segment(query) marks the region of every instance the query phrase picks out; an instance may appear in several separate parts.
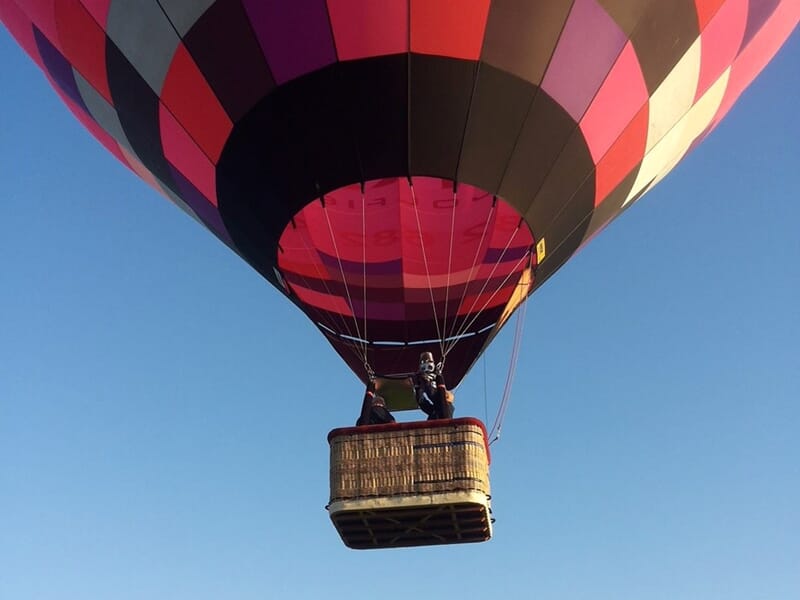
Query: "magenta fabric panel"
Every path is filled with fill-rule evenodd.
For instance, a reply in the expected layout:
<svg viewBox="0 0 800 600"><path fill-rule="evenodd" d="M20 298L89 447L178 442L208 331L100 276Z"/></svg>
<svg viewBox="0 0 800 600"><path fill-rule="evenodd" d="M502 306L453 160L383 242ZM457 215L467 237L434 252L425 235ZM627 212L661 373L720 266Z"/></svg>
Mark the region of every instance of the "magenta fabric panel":
<svg viewBox="0 0 800 600"><path fill-rule="evenodd" d="M576 0L565 25L542 83L543 89L563 107L576 121L580 119L625 45L627 36L600 5L594 0Z"/></svg>
<svg viewBox="0 0 800 600"><path fill-rule="evenodd" d="M280 84L335 62L336 57L325 0L292 0L288 3L284 0L243 0L243 4L265 55L276 82Z"/></svg>

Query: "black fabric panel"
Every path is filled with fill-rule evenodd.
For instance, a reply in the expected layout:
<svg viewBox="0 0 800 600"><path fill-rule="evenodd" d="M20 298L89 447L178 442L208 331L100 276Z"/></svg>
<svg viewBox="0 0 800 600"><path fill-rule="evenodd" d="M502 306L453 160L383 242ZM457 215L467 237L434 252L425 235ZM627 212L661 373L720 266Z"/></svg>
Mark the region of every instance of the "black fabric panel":
<svg viewBox="0 0 800 600"><path fill-rule="evenodd" d="M292 94L286 96L286 113L292 125L293 133L292 144L297 148L296 153L305 155L305 175L309 180L312 197L316 190L326 193L362 179L352 122L348 117L352 106L352 91L343 88L337 74L337 65L333 65L318 72L314 78L303 78L290 83L281 88L281 93L289 87L296 87ZM298 212L307 202L292 202L291 210Z"/></svg>
<svg viewBox="0 0 800 600"><path fill-rule="evenodd" d="M332 190L367 179L414 174L453 178L466 125L475 64L467 61L420 55L412 56L411 153L405 143L408 138L408 54L337 63L276 88L235 124L217 165L217 190L221 217L243 257L274 284L278 283L274 274L280 236L292 217L305 205ZM494 187L524 215L538 193L544 203L531 213L533 231L539 231L554 219L563 205L544 198L569 199L574 194L567 188L585 180L592 164L574 121L547 94L514 76L485 65L470 118L459 181L485 189ZM435 329L427 333L411 314L408 321L381 324L386 339L408 339L408 335L436 337ZM573 197L575 214L586 214L584 196ZM497 155L512 152L508 170ZM558 169L551 183L545 183L552 168Z"/></svg>
<svg viewBox="0 0 800 600"><path fill-rule="evenodd" d="M206 78L231 119L236 122L259 100L275 87L275 82L244 10L239 0L217 0L198 20L184 38L184 42L193 58Z"/></svg>
<svg viewBox="0 0 800 600"><path fill-rule="evenodd" d="M570 115L556 102L549 97L543 90L539 90L524 124L506 172L501 184L498 195L504 198L522 214L526 213L533 199L542 185L577 125Z"/></svg>
<svg viewBox="0 0 800 600"><path fill-rule="evenodd" d="M668 6L673 3L662 0L639 0L635 1L627 0L597 0L597 2L613 19L624 33L629 37L636 29L640 21L647 12L651 10L651 5L656 4L665 4ZM694 12L696 16L696 10Z"/></svg>
<svg viewBox="0 0 800 600"><path fill-rule="evenodd" d="M433 176L455 180L460 151L463 139L476 68L475 62L434 56L412 54L410 68L410 170L412 175Z"/></svg>
<svg viewBox="0 0 800 600"><path fill-rule="evenodd" d="M235 126L219 160L218 169L218 192L220 212L235 242L239 233L257 240L265 235L267 239L259 242L268 247L259 252L259 261L266 259L273 263L277 241L286 225L301 208L320 195L347 184L360 181L361 177L356 149L346 120L341 117L347 102L336 85L336 77L332 66L283 85L261 101Z"/></svg>
<svg viewBox="0 0 800 600"><path fill-rule="evenodd" d="M489 11L481 60L507 71L537 85L541 82L568 16L574 0L493 0Z"/></svg>
<svg viewBox="0 0 800 600"><path fill-rule="evenodd" d="M537 240L544 236L547 247L561 244L594 208L595 185L594 165L589 149L579 129L575 130L549 174L526 214L525 218Z"/></svg>
<svg viewBox="0 0 800 600"><path fill-rule="evenodd" d="M359 152L363 179L370 180L408 174L408 54L339 63L337 70L338 84L344 99L341 107L349 122Z"/></svg>
<svg viewBox="0 0 800 600"><path fill-rule="evenodd" d="M639 60L648 90L651 95L658 87L699 36L699 28L695 0L651 0L646 3L633 3L628 0L599 0L599 2L630 37Z"/></svg>
<svg viewBox="0 0 800 600"><path fill-rule="evenodd" d="M479 71L458 169L457 181L467 181L491 193L497 193L507 165L537 88L532 84L503 72L487 64L481 64Z"/></svg>
<svg viewBox="0 0 800 600"><path fill-rule="evenodd" d="M536 273L535 290L541 285L551 276L568 260L581 245L585 236L591 217L587 216L574 230L565 237L559 240L559 245L551 246L548 240L547 247L547 254L545 259L537 268Z"/></svg>
<svg viewBox="0 0 800 600"><path fill-rule="evenodd" d="M111 41L106 41L106 60L109 86L114 106L118 114L122 128L131 147L144 166L173 191L177 194L182 194L173 180L169 166L164 156L161 140L159 121L159 98L146 82Z"/></svg>

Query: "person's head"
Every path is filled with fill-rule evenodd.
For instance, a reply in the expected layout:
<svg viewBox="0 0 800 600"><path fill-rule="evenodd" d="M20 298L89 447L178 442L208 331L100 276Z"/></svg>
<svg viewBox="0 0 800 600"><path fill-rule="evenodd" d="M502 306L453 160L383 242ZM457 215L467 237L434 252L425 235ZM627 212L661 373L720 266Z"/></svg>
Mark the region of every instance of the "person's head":
<svg viewBox="0 0 800 600"><path fill-rule="evenodd" d="M419 363L419 372L428 374L435 372L435 364L432 352L424 352L420 354Z"/></svg>

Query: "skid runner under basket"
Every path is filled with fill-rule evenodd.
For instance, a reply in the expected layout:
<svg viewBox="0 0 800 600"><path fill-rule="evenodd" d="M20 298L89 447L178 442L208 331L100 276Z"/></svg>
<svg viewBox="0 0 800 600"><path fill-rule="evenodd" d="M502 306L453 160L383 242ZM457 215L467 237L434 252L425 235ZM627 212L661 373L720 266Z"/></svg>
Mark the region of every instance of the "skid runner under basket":
<svg viewBox="0 0 800 600"><path fill-rule="evenodd" d="M489 454L485 428L479 420L472 418L454 419L335 429L328 434L331 452L330 471L330 502L327 507L333 523L347 547L358 549L383 548L487 541L492 535L490 503Z"/></svg>

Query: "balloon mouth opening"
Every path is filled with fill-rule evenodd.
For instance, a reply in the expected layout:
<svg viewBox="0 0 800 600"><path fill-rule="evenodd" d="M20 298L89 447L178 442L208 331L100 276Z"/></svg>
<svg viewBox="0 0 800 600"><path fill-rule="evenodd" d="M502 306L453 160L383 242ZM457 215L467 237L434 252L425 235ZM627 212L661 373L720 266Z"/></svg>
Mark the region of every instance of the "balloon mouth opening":
<svg viewBox="0 0 800 600"><path fill-rule="evenodd" d="M508 202L476 187L434 177L394 177L347 185L316 199L295 214L280 236L277 268L287 292L326 334L354 344L386 346L452 343L481 334L486 335L503 322L510 303L522 301L532 289L534 271L537 264L537 244L526 222Z"/></svg>

